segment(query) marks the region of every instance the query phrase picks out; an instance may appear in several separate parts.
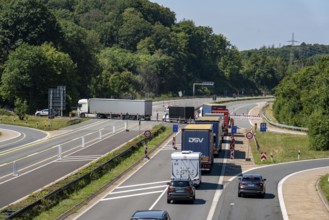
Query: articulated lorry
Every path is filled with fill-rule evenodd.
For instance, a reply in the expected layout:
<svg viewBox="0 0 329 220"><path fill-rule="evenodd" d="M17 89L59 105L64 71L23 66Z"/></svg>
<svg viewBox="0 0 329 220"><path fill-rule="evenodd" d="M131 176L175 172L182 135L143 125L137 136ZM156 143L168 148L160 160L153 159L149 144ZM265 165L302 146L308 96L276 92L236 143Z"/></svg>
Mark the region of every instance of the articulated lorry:
<svg viewBox="0 0 329 220"><path fill-rule="evenodd" d="M229 123L230 118L229 117L229 111L225 105L215 104L204 104L202 107L202 116L221 116L223 120L223 129L224 135L228 135Z"/></svg>
<svg viewBox="0 0 329 220"><path fill-rule="evenodd" d="M78 102L78 107L77 111L79 117L85 117L91 114L96 114L98 118L108 118L127 119L138 120L142 119L146 120L150 120L152 115L152 101L148 100L140 100L118 99L94 98L88 99L80 99Z"/></svg>
<svg viewBox="0 0 329 220"><path fill-rule="evenodd" d="M214 152L214 156L219 156L219 154L222 148L222 144L224 137L224 135L222 129L223 125L223 121L220 116L205 116L195 119L195 124L212 124L213 132L213 136Z"/></svg>
<svg viewBox="0 0 329 220"><path fill-rule="evenodd" d="M213 154L214 150L213 139L213 131L212 124L189 124L182 129L182 138L181 147L182 151L187 151L200 152L202 153L201 160L201 169L205 171L211 171L211 170L213 163Z"/></svg>
<svg viewBox="0 0 329 220"><path fill-rule="evenodd" d="M175 152L171 154L171 178L185 178L190 177L190 178L193 182L193 184L197 187L199 187L202 181L201 174L201 156L202 156L201 152L183 151L181 152Z"/></svg>
<svg viewBox="0 0 329 220"><path fill-rule="evenodd" d="M186 123L194 119L195 117L195 110L193 106L169 106L168 109L168 117L165 117L164 120L168 120L170 122Z"/></svg>

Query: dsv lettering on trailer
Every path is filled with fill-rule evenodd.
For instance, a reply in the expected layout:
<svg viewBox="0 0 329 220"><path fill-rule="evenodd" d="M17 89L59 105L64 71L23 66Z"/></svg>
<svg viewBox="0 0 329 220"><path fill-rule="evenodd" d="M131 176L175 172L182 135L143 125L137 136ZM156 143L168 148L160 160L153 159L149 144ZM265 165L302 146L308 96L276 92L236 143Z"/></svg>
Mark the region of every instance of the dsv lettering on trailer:
<svg viewBox="0 0 329 220"><path fill-rule="evenodd" d="M205 138L196 138L190 137L189 139L189 143L202 143L204 139Z"/></svg>

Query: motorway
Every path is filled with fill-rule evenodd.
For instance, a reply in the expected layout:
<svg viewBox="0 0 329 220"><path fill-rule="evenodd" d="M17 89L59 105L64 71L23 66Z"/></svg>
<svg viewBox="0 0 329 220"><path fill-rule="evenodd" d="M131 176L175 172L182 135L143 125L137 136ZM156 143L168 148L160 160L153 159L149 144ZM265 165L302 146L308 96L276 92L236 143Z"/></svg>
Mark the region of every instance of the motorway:
<svg viewBox="0 0 329 220"><path fill-rule="evenodd" d="M166 185L170 177L170 155L173 151L170 139L166 144L160 147L158 153L152 156L151 160L146 161L118 185L109 189L104 196L74 217L76 219L129 219L133 212L138 209L166 209L173 219L275 219L283 219L278 198L278 182L287 175L300 170L316 167L328 166L328 159L291 163L259 168L256 172L262 173L268 180L267 192L265 199L253 198L238 198L236 176L244 170L243 166L231 164L228 158L228 147L225 143L219 158L215 158L215 162L212 172L203 176L203 183L197 191L195 204L180 203L166 204ZM94 119L75 127L71 127L62 135L50 139L41 144L46 149L54 147L50 161L35 164L26 162L27 171L19 171L19 177L12 176L12 169L8 168L5 175L1 171L0 188L0 203L2 207L60 178L117 147L137 135L143 130L151 128L157 121L142 122L142 128L138 127L137 122L129 121L130 132L124 132L124 121ZM240 102L227 104L231 112L238 114L248 114L249 110L255 106L258 101L244 101ZM163 115L163 106L169 103L154 103L154 116L158 113L159 119ZM235 122L241 129L251 127L249 120L236 118ZM58 158L58 146L60 142L65 153L62 158ZM11 162L2 163L6 156L0 155L0 170ZM85 138L86 147L81 146L81 137L88 134L94 138ZM239 141L238 136L236 145L244 145L243 138ZM236 152L241 157L246 157L245 152ZM117 133L113 134L113 125L117 125ZM28 159L33 152L24 156L24 161ZM176 139L179 147L180 137L178 132ZM197 107L201 103L197 101L192 104ZM41 152L37 143L31 146L37 146L37 152ZM102 138L100 141L100 129L102 129ZM14 150L11 155L19 155ZM33 149L34 147L24 147L24 149ZM65 146L65 142L72 143ZM186 106L190 104L186 101ZM45 157L49 158L51 154Z"/></svg>
<svg viewBox="0 0 329 220"><path fill-rule="evenodd" d="M71 219L87 220L88 219L129 219L134 211L141 209L155 209L167 210L170 214L172 219L205 219L209 220L216 219L230 219L234 220L239 219L251 219L260 220L269 219L278 220L283 219L278 196L278 184L281 179L290 174L302 170L318 167L325 167L329 165L329 159L305 161L269 166L258 168L247 172L254 172L262 174L267 178L267 193L264 199L255 197L247 198L239 198L237 195L237 175L244 171L244 165L237 165L228 159L229 152L227 143L223 145L224 150L221 153L219 158L215 158L215 163L212 172L203 176L202 185L197 190L195 204L178 203L172 204L166 204L166 183L169 182L170 174L170 155L173 151L170 139L152 158L116 186L111 188L97 201L89 206ZM236 112L236 114L247 114L248 110L256 105L249 101L229 104L230 112ZM236 122L240 128L248 128L251 126L249 120L237 119ZM237 134L237 145L245 145L243 135ZM242 152L236 152L236 156L246 158L246 151ZM180 140L180 134L179 132L176 139L179 148Z"/></svg>

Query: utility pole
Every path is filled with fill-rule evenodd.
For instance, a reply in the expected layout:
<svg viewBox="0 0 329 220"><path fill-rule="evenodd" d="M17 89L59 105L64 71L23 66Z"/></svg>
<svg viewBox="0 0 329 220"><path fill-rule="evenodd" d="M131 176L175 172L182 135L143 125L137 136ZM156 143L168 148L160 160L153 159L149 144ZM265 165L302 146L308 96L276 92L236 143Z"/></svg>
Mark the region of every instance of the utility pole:
<svg viewBox="0 0 329 220"><path fill-rule="evenodd" d="M293 50L294 44L298 42L298 40L297 42L294 38L294 31L292 34L292 38L290 41L286 41L291 43L290 56L289 62L289 66L291 66L294 58L293 54Z"/></svg>

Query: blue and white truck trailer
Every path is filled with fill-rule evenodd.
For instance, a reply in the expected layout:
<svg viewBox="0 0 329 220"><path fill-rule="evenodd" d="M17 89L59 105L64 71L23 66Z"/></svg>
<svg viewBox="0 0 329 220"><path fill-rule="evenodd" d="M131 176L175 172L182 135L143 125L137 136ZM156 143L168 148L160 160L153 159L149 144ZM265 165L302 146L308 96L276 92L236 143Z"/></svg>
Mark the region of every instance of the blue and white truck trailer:
<svg viewBox="0 0 329 220"><path fill-rule="evenodd" d="M224 137L223 128L222 130L223 124L223 118L222 120L220 116L205 116L195 119L195 124L212 124L213 126L213 136L214 152L214 156L218 156L222 148L222 144Z"/></svg>
<svg viewBox="0 0 329 220"><path fill-rule="evenodd" d="M214 149L213 140L213 125L211 124L190 124L188 125L182 129L182 148L181 146L182 151L186 151L201 152L202 156L201 157L201 169L204 171L211 171L211 170L213 163L214 158L213 155L213 147Z"/></svg>

